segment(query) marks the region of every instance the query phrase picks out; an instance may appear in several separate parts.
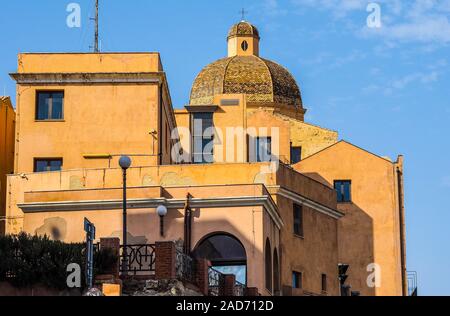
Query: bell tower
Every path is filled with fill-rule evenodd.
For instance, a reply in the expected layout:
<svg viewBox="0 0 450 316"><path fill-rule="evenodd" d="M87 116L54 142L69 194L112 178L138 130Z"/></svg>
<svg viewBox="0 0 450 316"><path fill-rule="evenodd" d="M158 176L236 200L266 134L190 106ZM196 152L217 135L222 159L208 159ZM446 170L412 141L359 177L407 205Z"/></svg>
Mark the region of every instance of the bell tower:
<svg viewBox="0 0 450 316"><path fill-rule="evenodd" d="M237 24L233 25L229 32L228 37L228 57L241 56L259 56L259 44L260 38L259 33L257 28L248 22L242 21Z"/></svg>

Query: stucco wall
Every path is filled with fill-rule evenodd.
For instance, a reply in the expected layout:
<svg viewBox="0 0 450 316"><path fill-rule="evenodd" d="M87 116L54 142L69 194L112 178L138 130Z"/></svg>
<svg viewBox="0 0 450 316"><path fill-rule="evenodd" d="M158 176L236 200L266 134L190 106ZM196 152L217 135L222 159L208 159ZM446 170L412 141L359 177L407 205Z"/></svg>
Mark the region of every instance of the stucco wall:
<svg viewBox="0 0 450 316"><path fill-rule="evenodd" d="M352 285L352 290L361 291L361 295L402 295L403 285L402 281L401 252L400 214L398 206L398 189L396 179L396 164L372 154L346 142L341 142L303 161L295 166L296 169L332 186L335 180L352 180L351 192L352 198L352 203L338 203L338 209L346 214L339 222L339 262L350 264L348 283ZM368 264L377 263L381 269L381 286L377 288L370 288L366 281L371 273L367 271Z"/></svg>
<svg viewBox="0 0 450 316"><path fill-rule="evenodd" d="M236 207L193 207L192 236L192 248L194 248L202 238L213 233L226 232L233 235L241 241L245 248L249 267L248 272L248 278L249 286L261 288L263 278L262 255L265 230L264 217L265 212L263 206L244 206ZM81 242L85 237L83 222L85 217L95 224L97 237L117 237L122 238L122 209L105 209L100 210L54 211L27 213L24 219L24 230L32 234L47 235L51 236L55 229L59 232L61 241L69 242ZM154 208L134 208L130 205L127 218L128 224L128 244L135 244L155 243L155 241L178 240L183 237L184 229L184 208L169 208L168 214L164 220L164 236L160 236L160 220ZM202 198L209 199L216 197L262 196L265 191L262 185L242 185L221 187L200 187L190 188L176 187L163 189L155 187L151 188L131 188L128 193L129 200L144 198L149 199L163 197L183 200L187 193L191 194L194 199ZM30 203L43 202L54 202L83 201L95 199L102 200L121 200L121 189L101 189L95 191L35 192L25 194L25 200ZM273 243L277 245L277 238ZM277 234L270 236L276 238Z"/></svg>
<svg viewBox="0 0 450 316"><path fill-rule="evenodd" d="M14 144L15 122L15 113L9 97L0 97L0 235L4 234L5 226L5 220L1 217L5 217L6 197L6 179L6 174L13 174L14 160Z"/></svg>
<svg viewBox="0 0 450 316"><path fill-rule="evenodd" d="M304 242L296 241L292 234L292 203L284 202L278 195L279 186L284 186L290 191L300 194L332 207L333 190L282 165L278 173L261 176L261 168L268 164L216 164L214 165L189 165L131 168L128 173L129 199L150 199L162 196L169 198L184 198L189 191L195 198L210 199L216 197L228 198L234 196L258 197L272 195L282 216L284 224L281 235L270 216L259 207L242 206L238 207L199 209L195 216L194 243L206 234L217 231L225 231L234 234L246 245L248 240L252 246L245 247L259 263L251 266L253 277L258 283L253 283L264 291L263 241L267 238L271 239L272 250L278 249L281 269L289 269L281 274L281 285L291 285L292 266L322 269L320 274L317 270L307 270L309 277L308 290L315 292L320 284L321 273L327 273L330 281L334 278L337 261L333 256L337 254L337 247L331 248L327 246L337 242L332 226L336 224L336 220L315 210L305 210L305 230L309 236ZM11 219L8 226L9 232L16 233L22 230L32 233L48 233L52 223L64 226L67 240L81 240L84 236L81 223L85 215L98 225L98 236L115 234L120 237L121 217L120 210L82 211L23 213L18 205L26 203L77 201L100 201L121 200L121 169L99 169L56 172L10 176L11 196L9 207ZM130 224L131 238L143 242L156 238L160 228L155 222L154 209L132 209L129 214L136 219L136 224ZM172 212L175 217L167 227L166 238L177 239L182 237L182 217L181 208ZM76 189L70 187L76 177L83 187ZM297 256L302 247L309 257ZM330 283L329 295L338 295ZM263 184L272 192L270 193L261 189ZM164 190L159 189L158 185L164 186ZM252 186L254 182L259 184Z"/></svg>
<svg viewBox="0 0 450 316"><path fill-rule="evenodd" d="M152 72L158 72L163 71L160 59L159 53L102 53L98 54L90 53L23 53L18 55L18 72L21 73L112 73Z"/></svg>
<svg viewBox="0 0 450 316"><path fill-rule="evenodd" d="M12 76L19 79L21 75L34 75L29 83L17 85L17 132L15 173L33 172L33 158L63 158L63 169L94 168L104 168L117 165L118 157L122 154L132 155L135 163L141 165L169 164L171 160L170 149L170 132L176 126L171 106L171 102L158 53L129 54L20 54L18 62L18 75ZM79 83L49 84L39 84L40 80L46 80L42 74L62 74L63 78L68 74L91 73L101 76L107 73L111 75L141 73L149 74L155 78L155 83L115 83L113 78L99 83L86 79ZM64 91L64 119L57 121L35 121L37 91ZM112 158L85 159L83 155L105 156L112 155Z"/></svg>
<svg viewBox="0 0 450 316"><path fill-rule="evenodd" d="M338 139L338 133L327 129L316 126L296 120L290 119L291 134L291 138L292 146L298 147L298 146L302 147L302 160L320 151L327 147L337 143Z"/></svg>
<svg viewBox="0 0 450 316"><path fill-rule="evenodd" d="M335 296L339 295L339 287L337 279L338 252L337 235L337 220L325 215L319 213L307 207L303 207L303 216L304 238L294 235L293 218L293 202L283 197L277 197L277 203L279 206L285 226L281 233L280 242L281 246L282 268L282 286L292 286L292 275L293 271L300 272L303 274L303 290L317 294L322 294ZM327 293L322 293L321 282L322 274L327 274Z"/></svg>

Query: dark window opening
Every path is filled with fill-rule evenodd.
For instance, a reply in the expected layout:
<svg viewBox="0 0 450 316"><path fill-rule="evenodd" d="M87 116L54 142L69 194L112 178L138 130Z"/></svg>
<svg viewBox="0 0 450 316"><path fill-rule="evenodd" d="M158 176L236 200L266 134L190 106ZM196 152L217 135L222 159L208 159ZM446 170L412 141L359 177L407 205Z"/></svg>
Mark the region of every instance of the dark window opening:
<svg viewBox="0 0 450 316"><path fill-rule="evenodd" d="M243 41L241 45L241 47L243 51L247 51L249 47L248 43L247 41Z"/></svg>
<svg viewBox="0 0 450 316"><path fill-rule="evenodd" d="M279 296L280 294L280 270L279 266L278 253L277 249L274 250L273 259L273 269L274 295Z"/></svg>
<svg viewBox="0 0 450 316"><path fill-rule="evenodd" d="M34 172L44 172L55 171L59 171L63 168L62 167L63 160L59 158L53 158L49 159L35 159L34 162Z"/></svg>
<svg viewBox="0 0 450 316"><path fill-rule="evenodd" d="M294 234L301 237L304 237L303 220L303 209L301 205L294 204L293 208L294 226Z"/></svg>
<svg viewBox="0 0 450 316"><path fill-rule="evenodd" d="M64 116L63 114L64 102L64 92L50 92L37 92L36 101L36 120L44 121L47 120L62 120Z"/></svg>
<svg viewBox="0 0 450 316"><path fill-rule="evenodd" d="M214 132L213 117L213 113L193 113L193 161L198 164L213 163L214 161Z"/></svg>
<svg viewBox="0 0 450 316"><path fill-rule="evenodd" d="M326 274L322 274L322 292L327 292L327 276Z"/></svg>
<svg viewBox="0 0 450 316"><path fill-rule="evenodd" d="M301 161L302 147L292 147L291 145L291 164L295 164L300 162Z"/></svg>
<svg viewBox="0 0 450 316"><path fill-rule="evenodd" d="M294 271L292 275L292 287L295 289L302 289L303 287L303 274L300 272L298 272Z"/></svg>
<svg viewBox="0 0 450 316"><path fill-rule="evenodd" d="M266 288L271 294L272 292L272 256L271 247L269 239L266 240L265 251L265 282Z"/></svg>
<svg viewBox="0 0 450 316"><path fill-rule="evenodd" d="M351 181L345 180L339 180L334 182L334 187L337 193L337 202L340 203L346 203L351 202Z"/></svg>
<svg viewBox="0 0 450 316"><path fill-rule="evenodd" d="M272 142L270 137L260 137L256 138L256 161L259 162L270 162L272 159L272 152L271 154L272 147L271 149Z"/></svg>
<svg viewBox="0 0 450 316"><path fill-rule="evenodd" d="M193 252L193 256L196 258L203 258L209 260L213 268L225 274L233 274L236 276L236 280L243 284L247 284L247 261L246 252L241 242L231 235L223 234L216 234L207 238L200 243Z"/></svg>

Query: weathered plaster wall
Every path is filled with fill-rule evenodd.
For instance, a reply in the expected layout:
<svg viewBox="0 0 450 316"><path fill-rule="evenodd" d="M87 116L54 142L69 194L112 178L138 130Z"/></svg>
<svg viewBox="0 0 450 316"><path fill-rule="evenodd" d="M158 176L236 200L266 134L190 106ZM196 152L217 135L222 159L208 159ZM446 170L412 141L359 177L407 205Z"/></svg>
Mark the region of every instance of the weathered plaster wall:
<svg viewBox="0 0 450 316"><path fill-rule="evenodd" d="M215 197L228 198L234 196L254 197L271 195L278 202L278 191L280 186L309 198L316 200L329 207L333 207L332 198L333 190L282 165L277 173L261 176L261 168L268 164L216 164L214 165L187 165L133 168L128 171L129 199L155 198L162 196L169 198L184 198L189 191L195 198L209 199ZM121 200L121 169L99 169L29 174L24 178L18 175L9 177L11 188L11 198L9 206L9 217L18 219L9 220L9 232L16 233L22 230L32 233L51 232L52 225L57 225L67 240L81 240L84 236L81 223L85 215L98 225L98 236L115 234L120 237L121 217L120 210L52 212L30 213L24 214L17 205L25 203L76 201L100 201ZM246 244L245 240L252 242L252 248L245 249L260 260L252 268L258 288L264 289L263 264L263 240L269 236L273 250L276 246L279 253L281 267L290 269L281 274L281 285L290 285L292 266L308 267L311 263L330 275L331 281L337 264L336 260L328 261L338 249L329 250L328 245L336 242L332 226L336 221L314 211L305 211L305 226L311 227L312 231L304 243L306 252L319 245L325 252L316 250L309 255L316 259L310 261L296 255L301 244L292 241L292 203L277 204L284 223L286 245L280 246L283 242L283 235L278 234L272 219L267 217L260 207L237 207L198 209L195 218L194 243L206 234L217 231L224 231L233 233ZM158 226L153 209L132 209L130 213L136 224L130 224L130 240L145 242L149 240L158 240ZM166 239L178 239L182 237L182 213L179 209L172 212L174 219L167 219ZM320 284L321 274L314 270L309 273L310 283L310 291L315 291ZM69 189L75 176L83 188ZM271 193L260 189L262 184L270 189ZM164 192L155 187L143 187L164 185ZM329 294L337 295L331 284ZM243 184L262 183L256 186ZM323 216L325 224L320 225ZM212 184L221 185L215 188ZM308 188L315 185L316 189Z"/></svg>
<svg viewBox="0 0 450 316"><path fill-rule="evenodd" d="M292 146L296 147L301 145L302 149L302 159L304 159L338 142L338 133L327 129L316 126L296 120L290 120L291 132L291 138Z"/></svg>
<svg viewBox="0 0 450 316"><path fill-rule="evenodd" d="M117 84L110 80L104 83L93 83L88 81L78 84L70 83L58 85L17 84L17 123L15 172L20 173L33 172L33 158L63 158L63 169L94 168L103 168L117 165L118 157L114 155L124 154L133 155L134 164L144 165L169 164L171 160L170 149L170 133L175 126L170 97L166 88L158 53L128 54L19 54L18 69L19 74L49 73L64 74L91 73L104 74L129 73L152 73L155 77L155 83L137 84ZM64 118L59 121L36 121L36 93L43 90L64 91ZM113 155L111 159L85 159L83 155Z"/></svg>
<svg viewBox="0 0 450 316"><path fill-rule="evenodd" d="M12 174L14 166L14 143L15 121L15 112L9 97L0 97L0 236L5 232L5 221L3 218L5 215L7 184L6 174Z"/></svg>
<svg viewBox="0 0 450 316"><path fill-rule="evenodd" d="M352 285L352 290L361 291L361 295L402 295L403 286L401 258L402 256L401 249L402 237L400 231L401 216L399 210L396 164L372 154L346 142L341 142L303 161L295 166L296 169L332 186L335 180L352 180L352 203L338 203L338 209L346 214L339 222L339 262L350 264L348 283ZM381 268L381 286L377 288L369 288L366 281L370 272L367 271L368 264L377 263Z"/></svg>
<svg viewBox="0 0 450 316"><path fill-rule="evenodd" d="M319 213L307 207L303 207L304 233L304 237L294 236L293 213L293 202L283 197L277 197L277 203L279 206L285 226L281 233L280 242L281 246L282 268L282 286L292 286L292 271L303 272L303 290L317 294L323 294L335 296L339 295L339 287L337 279L338 252L337 235L337 220L325 215ZM328 286L327 293L322 293L321 282L322 274L326 274L328 278Z"/></svg>
<svg viewBox="0 0 450 316"><path fill-rule="evenodd" d="M157 72L164 71L160 59L159 53L99 53L101 54L87 53L24 53L18 55L18 73L77 73L81 72L88 73L122 73L145 72Z"/></svg>

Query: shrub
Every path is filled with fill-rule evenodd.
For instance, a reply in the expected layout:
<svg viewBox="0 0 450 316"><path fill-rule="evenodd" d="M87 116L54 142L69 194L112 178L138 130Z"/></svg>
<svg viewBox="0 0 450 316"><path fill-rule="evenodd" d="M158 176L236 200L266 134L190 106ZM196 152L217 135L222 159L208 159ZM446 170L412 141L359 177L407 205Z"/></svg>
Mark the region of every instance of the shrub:
<svg viewBox="0 0 450 316"><path fill-rule="evenodd" d="M69 244L58 241L53 241L46 237L32 236L22 233L16 236L9 236L0 237L0 281L8 281L15 286L20 287L26 287L41 284L49 288L61 290L67 288L66 281L68 275L67 266L71 263L79 264L83 272L85 268L85 259L84 252L85 244L79 243L75 243ZM113 263L117 262L117 257L110 249L103 249L95 253L94 258L94 273L103 273L103 271L110 271ZM84 287L85 282L83 273L82 278L82 287Z"/></svg>

